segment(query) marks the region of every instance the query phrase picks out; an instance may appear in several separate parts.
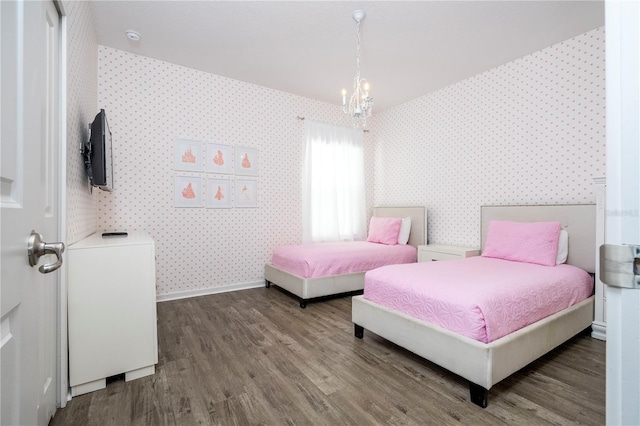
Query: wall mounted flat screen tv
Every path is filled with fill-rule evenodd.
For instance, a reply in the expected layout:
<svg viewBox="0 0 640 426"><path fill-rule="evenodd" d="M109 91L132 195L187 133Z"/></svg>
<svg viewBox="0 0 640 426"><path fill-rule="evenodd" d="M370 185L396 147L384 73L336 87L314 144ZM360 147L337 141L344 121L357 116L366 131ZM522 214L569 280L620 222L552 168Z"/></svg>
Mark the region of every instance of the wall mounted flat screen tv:
<svg viewBox="0 0 640 426"><path fill-rule="evenodd" d="M112 191L114 187L113 182L111 135L108 125L105 110L101 109L89 127L90 131L89 139L83 148L84 161L89 181L91 185L105 191Z"/></svg>

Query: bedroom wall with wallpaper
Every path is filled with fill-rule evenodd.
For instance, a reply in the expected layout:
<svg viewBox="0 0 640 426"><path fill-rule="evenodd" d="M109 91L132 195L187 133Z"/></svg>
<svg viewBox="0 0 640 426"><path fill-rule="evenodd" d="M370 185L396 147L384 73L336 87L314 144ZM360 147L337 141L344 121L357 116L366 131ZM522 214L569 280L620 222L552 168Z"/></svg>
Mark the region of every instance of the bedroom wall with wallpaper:
<svg viewBox="0 0 640 426"><path fill-rule="evenodd" d="M92 121L97 111L97 87L98 45L94 31L89 2L65 2L65 8L67 15L67 151L67 232L65 243L70 245L95 232L97 222L96 217L96 194L91 194L81 156L79 152L80 143L88 138L87 124Z"/></svg>
<svg viewBox="0 0 640 426"><path fill-rule="evenodd" d="M480 206L485 205L534 204L579 204L596 202L593 178L605 176L605 28L599 28L375 115L371 134L375 137L375 205L425 205L428 210L428 243L480 246Z"/></svg>
<svg viewBox="0 0 640 426"><path fill-rule="evenodd" d="M263 284L264 268L275 246L301 242L301 197L300 184L305 125L297 117L346 126L340 107L191 69L106 47L98 46L98 106L106 110L113 137L114 193L99 193L97 210L98 230L146 230L156 242L157 294L164 295L186 292L190 295ZM227 145L252 147L258 149L258 208L217 209L174 207L174 179L176 175L200 175L174 171L174 143L175 139L187 139ZM365 155L368 209L372 208L374 150L365 133Z"/></svg>

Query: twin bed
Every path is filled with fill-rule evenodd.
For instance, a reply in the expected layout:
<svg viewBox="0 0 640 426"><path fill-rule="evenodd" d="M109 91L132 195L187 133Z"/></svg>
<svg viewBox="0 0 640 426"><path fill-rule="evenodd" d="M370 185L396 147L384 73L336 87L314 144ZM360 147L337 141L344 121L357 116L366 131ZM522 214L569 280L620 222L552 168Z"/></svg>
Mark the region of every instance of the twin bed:
<svg viewBox="0 0 640 426"><path fill-rule="evenodd" d="M390 259L385 266L378 264L374 254L365 254L364 259L374 262L359 268L358 272L341 273L339 268L347 257L340 252L323 265L307 260L289 264L286 258L265 266L265 283L268 288L272 283L296 295L304 309L308 300L325 296L364 290L364 294L352 298L352 319L356 338L363 338L366 329L447 369L470 381L470 400L483 408L487 406L488 391L492 386L592 325L594 311L593 274L595 270L596 210L595 205L543 205L539 206L486 206L481 209L481 232L482 256L443 262L416 263L416 247L425 243L426 225L424 208L374 208L374 217L412 218L408 247L373 245L382 251L394 247L414 253L408 258L397 259L391 254L383 254ZM293 246L284 250L303 255L310 248L303 246ZM355 253L363 249L354 243L349 243ZM279 257L274 250L274 261Z"/></svg>
<svg viewBox="0 0 640 426"><path fill-rule="evenodd" d="M366 273L364 295L352 298L352 318L355 336L361 339L366 329L439 365L469 380L471 401L483 408L487 406L488 390L495 384L590 326L593 319L593 277L588 274L595 272L595 205L563 205L559 206L495 206L482 208L482 246L486 256L451 261L387 266ZM544 244L524 248L516 238L512 247L496 247L496 242L504 240L514 228L540 236ZM547 256L545 249L555 244L557 250L560 225L565 228L569 236L568 253L565 263L556 258L558 253ZM545 230L522 228L522 223L556 222L555 238L544 239ZM494 231L486 241L490 223ZM495 296L489 296L496 287L501 291ZM525 254L515 259L513 253Z"/></svg>
<svg viewBox="0 0 640 426"><path fill-rule="evenodd" d="M362 291L364 287L364 275L366 271L388 264L399 263L415 263L417 259L417 246L426 243L426 217L424 207L378 207L374 209L374 217L385 218L410 218L410 231L407 244L386 245L361 241L337 243L318 243L279 247L274 250L271 264L265 264L265 286L276 285L298 297L301 308L305 308L309 300L332 295Z"/></svg>

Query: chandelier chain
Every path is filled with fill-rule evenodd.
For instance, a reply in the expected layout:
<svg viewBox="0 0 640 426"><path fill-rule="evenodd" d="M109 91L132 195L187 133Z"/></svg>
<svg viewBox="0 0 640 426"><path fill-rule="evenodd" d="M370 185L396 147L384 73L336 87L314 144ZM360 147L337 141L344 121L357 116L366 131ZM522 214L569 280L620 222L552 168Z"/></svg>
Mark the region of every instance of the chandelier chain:
<svg viewBox="0 0 640 426"><path fill-rule="evenodd" d="M360 49L361 45L360 32L360 21L358 21L357 24L357 59L356 76L357 80L360 80Z"/></svg>

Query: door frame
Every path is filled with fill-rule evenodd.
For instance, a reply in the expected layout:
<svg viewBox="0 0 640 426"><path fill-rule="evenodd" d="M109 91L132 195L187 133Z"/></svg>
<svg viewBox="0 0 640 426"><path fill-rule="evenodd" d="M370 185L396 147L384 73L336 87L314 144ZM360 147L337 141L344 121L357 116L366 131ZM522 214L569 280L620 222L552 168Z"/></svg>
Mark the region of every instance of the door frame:
<svg viewBox="0 0 640 426"><path fill-rule="evenodd" d="M606 49L606 111L607 115L606 168L607 179L606 198L606 244L640 244L639 225L640 201L636 192L640 178L640 173L637 168L640 127L638 116L640 109L638 79L638 70L640 66L640 44L638 40L640 17L640 4L636 2L627 2L616 0L606 0L605 5ZM605 286L607 304L606 315L607 332L606 351L606 425L640 424L640 410L636 404L640 388L640 366L637 361L640 354L640 331L638 327L637 313L640 308L640 290Z"/></svg>
<svg viewBox="0 0 640 426"><path fill-rule="evenodd" d="M59 14L59 84L59 148L58 153L59 157L58 180L58 222L59 241L66 242L67 232L67 107L67 11L65 5L66 1L60 0L52 0ZM58 360L57 377L57 394L56 398L60 408L64 408L70 398L70 391L68 383L68 346L67 323L67 269L65 261L60 269L58 288L57 327L58 352L56 355Z"/></svg>

